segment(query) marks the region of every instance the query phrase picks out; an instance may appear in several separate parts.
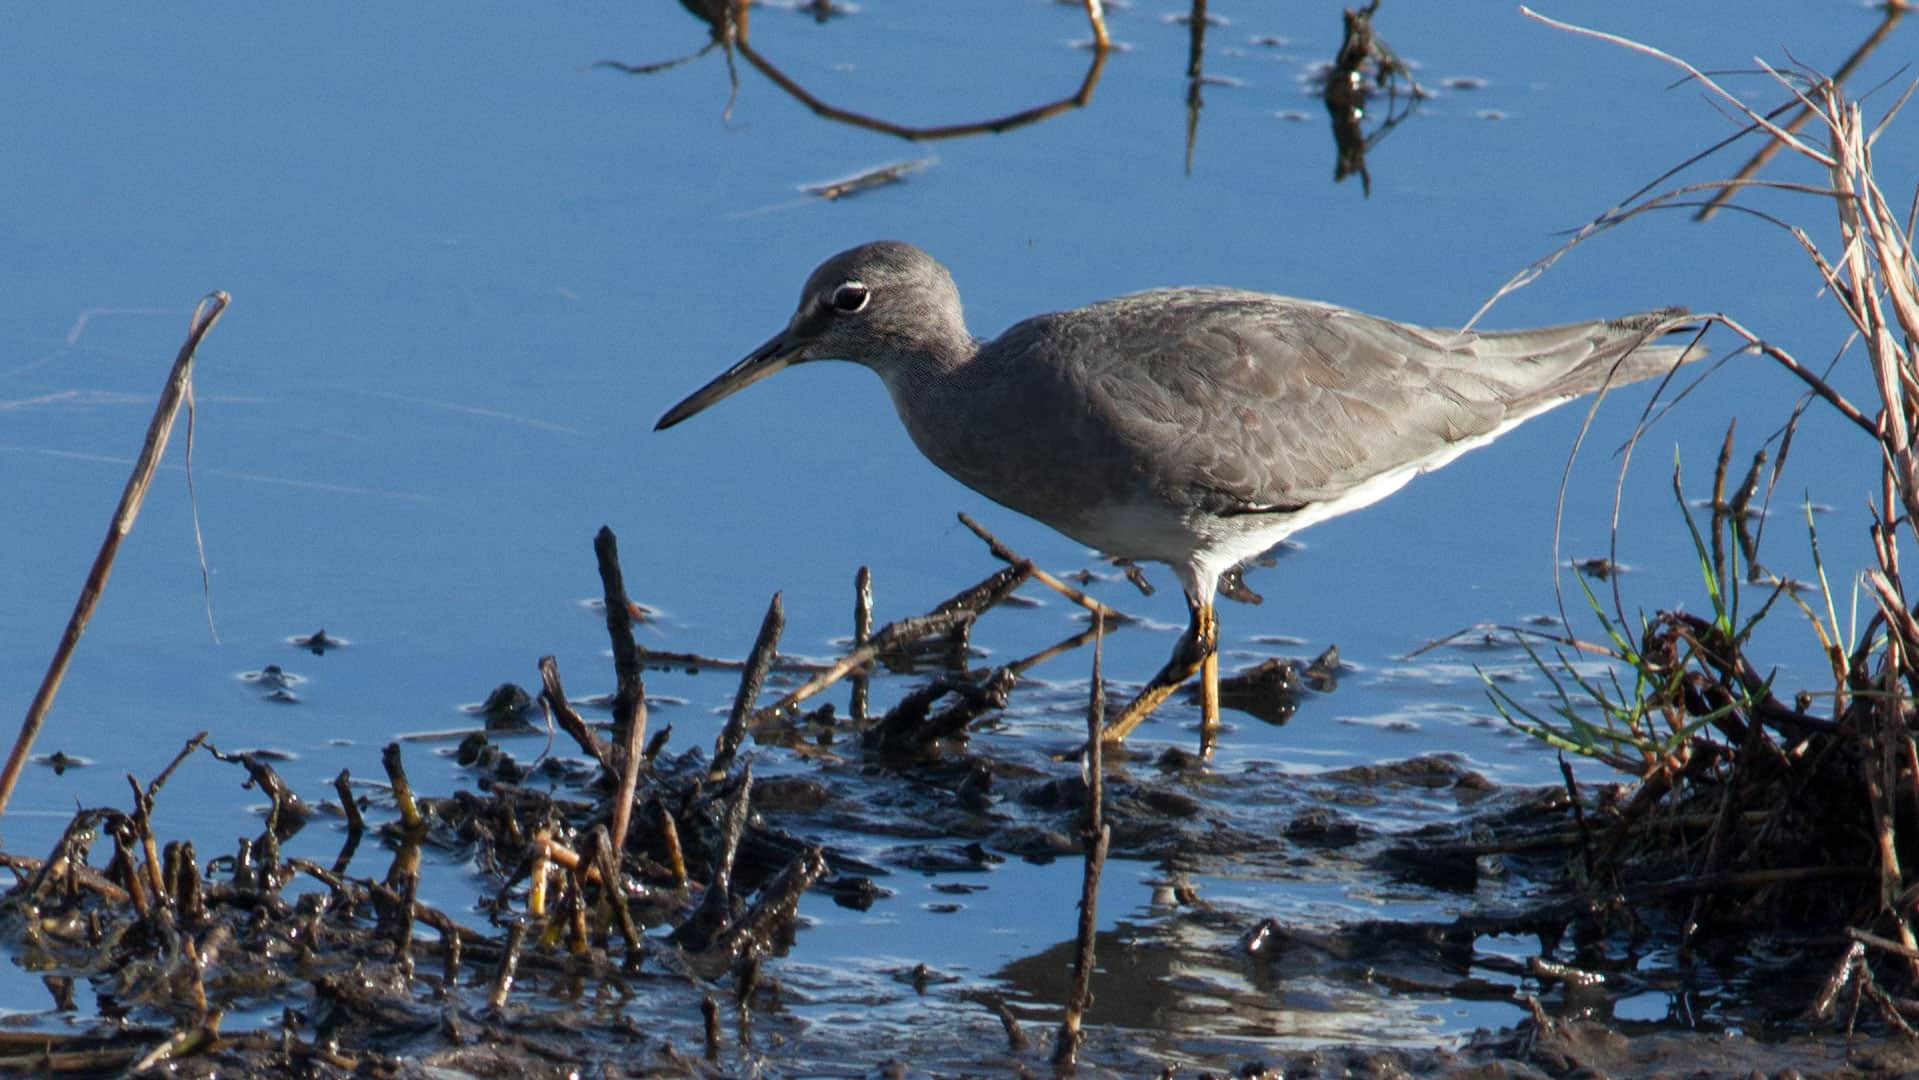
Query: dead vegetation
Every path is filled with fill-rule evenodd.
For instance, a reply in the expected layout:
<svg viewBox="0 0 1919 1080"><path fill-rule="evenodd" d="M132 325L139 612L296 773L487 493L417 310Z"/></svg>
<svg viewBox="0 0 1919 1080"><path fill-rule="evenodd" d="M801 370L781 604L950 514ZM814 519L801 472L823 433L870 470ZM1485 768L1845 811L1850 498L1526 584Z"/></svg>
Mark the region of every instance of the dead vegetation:
<svg viewBox="0 0 1919 1080"><path fill-rule="evenodd" d="M1782 231L1806 257L1851 331L1834 361L1868 364L1880 400L1862 407L1822 377L1833 368L1802 361L1737 319L1720 318L1750 353L1770 358L1806 382L1807 397L1740 476L1729 428L1700 527L1674 473L1674 488L1691 529L1710 610L1700 615L1670 609L1642 619L1627 615L1614 578L1610 605L1580 582L1609 641L1584 648L1624 661L1624 671L1605 682L1534 654L1556 686L1557 702L1544 708L1493 686L1495 699L1513 723L1566 751L1594 756L1635 777L1631 789L1596 806L1582 800L1569 888L1596 916L1597 932L1640 931L1653 910L1671 917L1681 955L1737 954L1757 936L1791 941L1814 956L1825 978L1814 987L1804 1013L1814 1023L1870 1023L1913 1035L1919 1011L1919 745L1915 745L1913 700L1919 692L1919 619L1901 574L1901 551L1919 538L1919 462L1912 443L1919 426L1919 270L1911 249L1915 196L1889 197L1873 171L1872 148L1907 99L1900 96L1874 123L1836 81L1804 67L1760 68L1788 102L1764 115L1684 61L1624 39L1554 23L1671 62L1770 149L1783 148L1816 171L1823 183L1742 177L1643 193L1584 228L1573 242L1654 209L1736 209ZM1817 582L1805 585L1772 574L1759 563L1759 538L1802 411L1830 407L1865 435L1880 462L1879 489L1870 503L1869 564L1852 579L1834 574L1805 509ZM1831 680L1785 701L1752 641L1762 622L1802 617ZM1835 209L1837 229L1826 246L1757 195Z"/></svg>
<svg viewBox="0 0 1919 1080"><path fill-rule="evenodd" d="M748 736L794 748L842 733L828 707L801 708L836 679L851 680L860 755L886 769L943 769L941 797L964 807L994 778L979 762L952 762L951 748L980 717L1002 708L1025 670L1097 631L976 674L952 664L882 717L866 717L863 681L879 666L963 656L975 620L1039 571L995 544L1007 567L926 614L874 629L863 605L850 652L763 708L759 704L784 617L774 597L742 676L734 706L713 751L670 752L669 729L648 736L642 666L716 662L638 651L610 533L598 541L616 680L609 726L586 720L546 658L538 704L577 745L583 762L521 763L481 736L460 750L474 787L435 798L412 790L400 743L386 748L384 785L337 781L337 800L317 808L344 823L342 850L329 865L281 849L316 813L264 760L191 740L185 750L231 763L270 800L260 831L216 858L154 833L151 814L174 767L131 789L127 807L82 809L48 853L0 855L18 880L0 901L0 931L69 1009L79 980L93 983L101 1015L89 1030L0 1034L0 1068L51 1073L262 1070L397 1075L414 1066L559 1071L615 1062L632 1071L694 1075L733 1064L751 1029L778 1041L780 990L761 967L792 944L799 897L816 888L855 908L884 894L867 865L771 823L759 810L819 798L806 779L758 780L739 752ZM1762 569L1758 543L1793 425L1739 471L1730 431L1694 538L1711 611L1629 618L1620 599L1592 605L1624 670L1607 683L1541 658L1560 692L1555 708L1502 696L1511 720L1564 750L1598 757L1634 777L1631 786L1594 793L1574 784L1465 840L1423 834L1392 843L1386 856L1405 877L1468 893L1488 856L1557 864L1557 892L1532 910L1469 916L1447 926L1368 924L1329 949L1383 942L1478 972L1443 988L1460 999L1607 984L1609 956L1670 943L1681 960L1737 954L1765 936L1819 959L1804 1015L1816 1025L1910 1032L1919 1018L1919 760L1911 703L1919 692L1919 608L1904 595L1901 550L1919 537L1919 357L1919 279L1910 245L1913 211L1889 200L1872 173L1871 145L1896 108L1872 127L1836 83L1807 70L1772 74L1825 137L1809 140L1688 68L1764 137L1824 171L1824 184L1706 183L1645 196L1594 222L1595 232L1651 209L1692 205L1723 188L1785 190L1838 208L1836 246L1763 210L1808 256L1871 368L1881 401L1863 408L1758 331L1723 320L1748 346L1806 381L1809 407L1833 408L1867 436L1882 462L1861 625L1814 547L1819 580L1805 588ZM1077 819L1076 836L1036 838L1034 848L1176 859L1194 836L1140 823L1203 817L1191 797L1105 774L1093 739L1086 778L1031 778L1019 797ZM1642 1062L1607 1032L1547 1016L1535 1000L1531 1027L1417 1065L1431 1071L1522 1059L1558 1074L1603 1061L1625 1071ZM1784 700L1751 643L1762 619L1791 619L1799 612L1830 668L1831 684ZM463 859L491 889L480 919L420 899L427 854ZM1064 1064L1100 1015L1087 1009L1097 861L1087 871L1073 998L1055 1047ZM680 1048L618 1014L642 992L697 1021L703 1041ZM1291 850L1363 840L1352 820L1299 814L1283 831ZM1302 953L1318 945L1268 919L1242 935L1239 955L1254 969L1283 944ZM1537 933L1541 954L1515 962L1474 948L1486 934ZM1293 1056L1286 1068L1413 1066L1388 1054ZM997 1003L1015 1064L1041 1064L1004 1003ZM371 837L388 856L382 873L355 872L357 849ZM279 1009L280 1020L222 1031L230 1012ZM1377 958L1359 954L1372 985L1407 990ZM1195 920L1226 918L1177 886L1170 890ZM1466 777L1431 762L1432 786L1476 790ZM999 859L975 841L951 858ZM1234 833L1216 842L1243 855L1250 838ZM112 849L97 870L91 852L104 838ZM1298 672L1272 671L1273 681L1296 688Z"/></svg>
<svg viewBox="0 0 1919 1080"><path fill-rule="evenodd" d="M0 1035L0 1068L62 1074L153 1070L207 1075L228 1069L395 1075L417 1065L538 1071L609 1064L650 1073L698 1073L752 1045L755 1011L778 1003L778 985L761 977L761 962L793 945L799 899L817 886L845 906L863 909L886 892L868 875L884 872L768 823L767 810L828 800L802 778L775 779L769 798L738 750L748 733L774 744L811 725L833 726L831 705L807 717L796 706L828 685L882 663L909 667L926 654L964 659L971 624L1033 574L1032 565L985 537L1010 565L929 612L862 634L850 654L765 708L755 707L784 623L777 595L742 672L736 703L711 752L667 753L670 727L648 738L642 668L687 660L638 648L613 536L604 528L596 539L615 674L609 738L567 699L554 658L542 658L540 704L585 757L523 764L476 731L455 755L476 777L475 788L433 798L413 790L398 741L384 750L385 785L364 785L342 772L324 812L344 823L343 845L329 866L282 850L316 814L260 754L224 754L197 735L151 783L132 783L130 808L83 808L44 857L0 854L19 880L0 900L0 929L28 966L45 972L58 1009L73 1009L76 982L86 979L99 1001L100 1021L79 1032ZM859 753L895 768L939 758L985 710L1001 708L1031 657L968 676L962 663L859 727ZM204 863L191 842L156 836L151 812L181 761L199 752L240 767L270 802L261 832ZM1092 916L1106 840L1098 784L1063 809L1083 817L1087 870L1078 988L1056 1048L1059 1062L1075 1059L1092 960ZM705 1047L688 1058L644 1027L594 1020L578 1008L578 994L624 1002L644 991L655 1014L673 1000L705 1030ZM480 926L420 899L422 868L429 854L470 864L491 890ZM222 1032L227 1013L268 1005L282 1008L280 1023ZM382 874L355 873L355 856L370 834L391 855ZM1088 720L1093 769L1098 770L1098 694ZM92 848L104 837L113 847L103 869L92 868ZM1096 626L1042 655L1096 638ZM374 807L391 820L375 828L364 815ZM581 1024L597 1037L567 1038Z"/></svg>

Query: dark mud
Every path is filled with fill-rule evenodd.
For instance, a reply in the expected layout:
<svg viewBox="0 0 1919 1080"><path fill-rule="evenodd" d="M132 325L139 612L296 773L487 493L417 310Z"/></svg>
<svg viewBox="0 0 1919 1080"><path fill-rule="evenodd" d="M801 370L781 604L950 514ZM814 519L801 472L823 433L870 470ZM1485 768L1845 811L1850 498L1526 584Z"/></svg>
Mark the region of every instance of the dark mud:
<svg viewBox="0 0 1919 1080"><path fill-rule="evenodd" d="M1021 684L1016 663L970 670L969 621L932 618L871 672L873 698L901 704L858 723L825 708L765 712L746 695L715 750L678 749L617 694L612 724L578 714L549 664L544 695L504 686L476 713L487 722L449 751L471 782L447 794L411 791L403 760L423 743L389 746L386 786L338 784L333 802L286 788L264 755L218 755L272 802L259 833L213 858L150 830L153 805L171 796L164 771L126 807L83 810L53 852L4 856L17 877L0 910L15 962L42 975L52 1006L5 1018L0 1068L110 1075L145 1067L177 1074L436 1075L978 1074L1046 1072L1072 976L1080 837L1091 794L1074 739L1056 727L1011 733L998 725L1001 708L1066 709L1072 689ZM1448 755L1308 773L1253 759L1225 765L1169 749L1107 755L1102 808L1112 834L1102 912L1080 1070L1121 1075L1597 1075L1902 1074L1919 1064L1851 994L1823 1021L1807 1014L1851 944L1813 931L1702 937L1681 932L1691 898L1738 892L1715 880L1590 887L1582 870L1592 828L1625 799L1624 788L1505 789ZM1336 693L1336 656L1256 667L1251 682L1297 694ZM513 733L545 704L577 754L520 760L537 739ZM786 689L820 668L775 663L766 656L729 667ZM342 836L331 863L284 853L311 847L320 821ZM1035 929L1037 944L998 960L994 934ZM986 606L1007 591L998 574L967 594ZM624 776L635 785L625 822L615 813Z"/></svg>

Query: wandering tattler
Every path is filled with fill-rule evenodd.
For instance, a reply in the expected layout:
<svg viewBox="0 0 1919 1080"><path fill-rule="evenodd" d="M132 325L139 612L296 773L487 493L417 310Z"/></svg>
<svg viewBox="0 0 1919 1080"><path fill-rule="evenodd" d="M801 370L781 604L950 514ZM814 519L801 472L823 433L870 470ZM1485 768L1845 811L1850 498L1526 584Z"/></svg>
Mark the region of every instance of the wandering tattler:
<svg viewBox="0 0 1919 1080"><path fill-rule="evenodd" d="M1581 395L1665 373L1701 351L1645 342L1695 325L1683 308L1538 329L1477 333L1413 327L1322 303L1234 289L1189 287L1153 290L1024 320L986 343L968 333L955 283L944 266L910 244L879 241L836 254L814 270L785 329L663 415L655 430L669 427L793 363L824 359L854 360L881 376L913 441L928 459L969 488L1111 555L1166 563L1179 575L1190 610L1191 625L1167 663L1104 732L1106 741L1120 741L1184 681L1201 673L1203 733L1217 726L1217 625L1213 601L1221 574L1308 525L1363 507L1537 414Z"/></svg>

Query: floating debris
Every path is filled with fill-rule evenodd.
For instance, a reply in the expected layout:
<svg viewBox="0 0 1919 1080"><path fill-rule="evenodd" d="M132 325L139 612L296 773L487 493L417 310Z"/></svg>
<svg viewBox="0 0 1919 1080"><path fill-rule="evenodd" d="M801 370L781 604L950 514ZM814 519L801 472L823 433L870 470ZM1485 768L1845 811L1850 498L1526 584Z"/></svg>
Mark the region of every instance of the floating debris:
<svg viewBox="0 0 1919 1080"><path fill-rule="evenodd" d="M834 201L877 188L904 182L907 177L929 167L936 159L929 157L883 165L842 179L822 183L802 185L800 190L830 201Z"/></svg>
<svg viewBox="0 0 1919 1080"><path fill-rule="evenodd" d="M530 732L539 729L534 718L537 712L535 700L527 691L515 683L506 682L498 685L480 704L461 706L463 711L483 717L487 732Z"/></svg>
<svg viewBox="0 0 1919 1080"><path fill-rule="evenodd" d="M1572 560L1571 566L1578 572L1594 580L1605 581L1628 569L1623 564L1619 564L1606 557L1589 558Z"/></svg>
<svg viewBox="0 0 1919 1080"><path fill-rule="evenodd" d="M69 754L64 751L56 751L49 754L35 755L31 760L35 763L51 768L56 775L63 775L68 769L86 767L97 763L91 759Z"/></svg>
<svg viewBox="0 0 1919 1080"><path fill-rule="evenodd" d="M309 635L297 636L289 639L289 643L311 652L317 656L322 655L331 650L345 647L350 643L345 639L328 635L324 629L319 629Z"/></svg>
<svg viewBox="0 0 1919 1080"><path fill-rule="evenodd" d="M285 704L298 703L299 698L293 688L302 684L306 681L303 677L285 670L277 664L268 664L258 671L241 673L238 678L253 685L264 700Z"/></svg>

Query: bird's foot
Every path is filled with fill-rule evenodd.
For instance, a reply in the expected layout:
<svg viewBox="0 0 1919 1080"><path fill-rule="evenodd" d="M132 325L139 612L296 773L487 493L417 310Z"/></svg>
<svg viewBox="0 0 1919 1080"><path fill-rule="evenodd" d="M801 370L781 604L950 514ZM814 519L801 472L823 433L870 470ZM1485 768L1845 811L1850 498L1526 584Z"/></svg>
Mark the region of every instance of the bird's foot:
<svg viewBox="0 0 1919 1080"><path fill-rule="evenodd" d="M1202 676L1202 754L1209 753L1216 738L1218 726L1217 658L1217 623L1209 606L1194 609L1192 623L1167 662L1133 701L1102 729L1101 740L1109 744L1120 743L1180 686L1197 674Z"/></svg>

